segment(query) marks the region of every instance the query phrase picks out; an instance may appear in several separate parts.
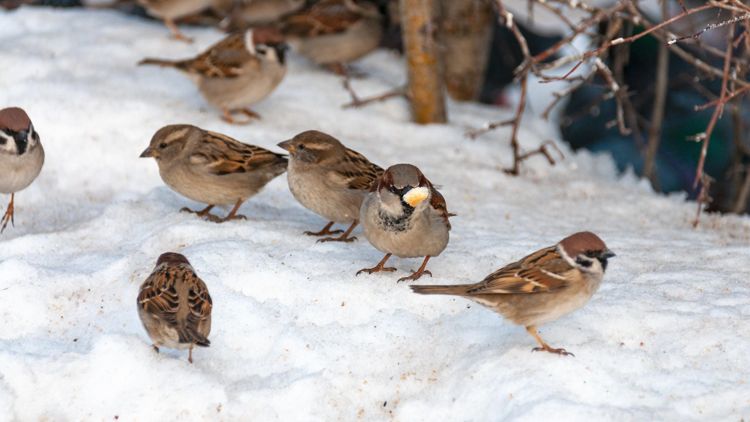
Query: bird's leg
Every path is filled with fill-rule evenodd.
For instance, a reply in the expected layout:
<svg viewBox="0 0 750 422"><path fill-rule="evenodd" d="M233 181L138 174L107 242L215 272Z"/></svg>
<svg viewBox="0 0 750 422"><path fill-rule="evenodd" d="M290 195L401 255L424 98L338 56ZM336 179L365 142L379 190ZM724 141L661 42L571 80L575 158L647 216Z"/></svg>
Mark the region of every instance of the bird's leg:
<svg viewBox="0 0 750 422"><path fill-rule="evenodd" d="M328 237L318 240L318 242L338 241L343 242L352 242L358 238L354 237L355 236L349 237L354 228L358 225L358 220L354 220L348 229L340 236L335 238L333 237Z"/></svg>
<svg viewBox="0 0 750 422"><path fill-rule="evenodd" d="M3 216L0 220L1 227L0 228L0 233L2 233L6 227L9 221L14 227L14 193L11 193L11 197L10 202Z"/></svg>
<svg viewBox="0 0 750 422"><path fill-rule="evenodd" d="M193 345L191 344L189 348L189 355L188 360L191 365L193 362L192 355Z"/></svg>
<svg viewBox="0 0 750 422"><path fill-rule="evenodd" d="M358 275L363 272L370 274L383 271L388 272L392 272L397 270L393 267L383 267L387 261L392 255L391 253L387 253L384 257L375 267L362 269L355 274Z"/></svg>
<svg viewBox="0 0 750 422"><path fill-rule="evenodd" d="M236 213L244 201L243 199L238 199L238 200L232 209L227 216L223 218L219 218L211 219L210 220L215 222L220 223L226 222L232 220L239 220L237 219L247 220L246 216Z"/></svg>
<svg viewBox="0 0 750 422"><path fill-rule="evenodd" d="M425 269L428 262L431 257L430 256L426 256L422 264L417 271L409 276L405 277L399 279L398 282L409 280L414 281L418 279L424 274L428 274L432 278L432 273L428 270Z"/></svg>
<svg viewBox="0 0 750 422"><path fill-rule="evenodd" d="M527 332L535 338L541 347L537 347L532 349L532 351L545 351L551 353L568 356L574 356L574 354L569 352L562 348L553 348L546 343L539 335L535 326L527 326L526 328Z"/></svg>
<svg viewBox="0 0 750 422"><path fill-rule="evenodd" d="M171 32L171 38L188 43L192 43L193 41L192 39L186 36L182 33L174 22L174 20L170 18L165 18L164 23Z"/></svg>
<svg viewBox="0 0 750 422"><path fill-rule="evenodd" d="M323 229L317 232L305 231L304 234L311 236L318 236L331 235L336 234L343 233L343 230L330 230L334 223L333 221L330 221Z"/></svg>
<svg viewBox="0 0 750 422"><path fill-rule="evenodd" d="M198 211L192 210L186 207L181 208L180 212L186 212L195 214L199 216L200 217L204 217L210 214L210 210L216 205L209 204L207 207L202 210Z"/></svg>
<svg viewBox="0 0 750 422"><path fill-rule="evenodd" d="M231 124L241 125L245 125L251 123L253 119L259 119L262 117L251 110L245 108L232 110L225 108L221 110L223 111L222 120L223 120ZM236 113L240 113L248 117L244 120L239 120L235 119L234 114Z"/></svg>
<svg viewBox="0 0 750 422"><path fill-rule="evenodd" d="M336 63L329 64L325 66L328 70L340 76L344 77L349 78L349 73L347 68L346 65L340 62L336 62Z"/></svg>
<svg viewBox="0 0 750 422"><path fill-rule="evenodd" d="M152 347L158 355L159 351L160 353L160 350L158 346L154 344L152 344Z"/></svg>

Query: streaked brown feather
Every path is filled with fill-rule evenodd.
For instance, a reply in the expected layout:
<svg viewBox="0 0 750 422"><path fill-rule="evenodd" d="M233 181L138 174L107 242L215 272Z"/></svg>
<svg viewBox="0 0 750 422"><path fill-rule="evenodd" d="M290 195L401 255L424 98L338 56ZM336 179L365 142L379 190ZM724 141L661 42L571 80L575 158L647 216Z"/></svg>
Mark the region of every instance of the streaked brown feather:
<svg viewBox="0 0 750 422"><path fill-rule="evenodd" d="M362 18L362 15L348 7L343 0L322 0L301 12L293 14L284 19L282 26L282 30L287 36L308 37L312 37L343 32L353 24Z"/></svg>
<svg viewBox="0 0 750 422"><path fill-rule="evenodd" d="M285 156L254 145L245 144L225 135L213 132L206 131L202 141L190 156L191 163L204 165L210 173L217 175L224 175L250 172L265 169L273 170L278 167L286 166L287 160Z"/></svg>
<svg viewBox="0 0 750 422"><path fill-rule="evenodd" d="M245 37L244 33L237 33L229 36L208 48L207 50L194 58L181 61L177 63L177 67L189 73L198 74L207 78L231 78L236 77L248 71L259 71L261 64L260 59L249 52L245 44Z"/></svg>
<svg viewBox="0 0 750 422"><path fill-rule="evenodd" d="M362 190L369 190L373 186L384 171L382 168L371 162L363 155L346 147L345 157L338 163L337 173L346 179L346 184L349 189Z"/></svg>
<svg viewBox="0 0 750 422"><path fill-rule="evenodd" d="M556 251L556 247L552 246L536 252L518 261L508 265L488 275L483 281L472 286L466 291L466 295L497 294L524 294L553 291L565 287L567 283L565 273L575 269L563 259Z"/></svg>

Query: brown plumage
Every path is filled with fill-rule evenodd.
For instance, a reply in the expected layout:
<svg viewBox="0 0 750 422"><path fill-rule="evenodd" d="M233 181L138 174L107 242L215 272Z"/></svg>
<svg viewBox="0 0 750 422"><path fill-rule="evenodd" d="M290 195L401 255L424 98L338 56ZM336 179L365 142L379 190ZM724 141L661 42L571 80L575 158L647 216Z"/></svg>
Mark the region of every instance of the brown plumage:
<svg viewBox="0 0 750 422"><path fill-rule="evenodd" d="M256 43L252 29L242 33L232 34L213 45L196 57L182 60L169 60L154 58L147 58L140 61L138 65L155 65L175 68L191 76L206 101L223 110L223 119L231 123L247 123L252 118L259 118L258 114L246 108L270 95L280 83L286 74L285 53L287 45L279 43ZM236 120L232 113L241 113L249 118L244 121Z"/></svg>
<svg viewBox="0 0 750 422"><path fill-rule="evenodd" d="M561 354L570 354L563 349L555 349L546 344L537 333L536 326L556 319L583 306L597 290L607 266L607 260L614 255L599 237L590 232L579 232L564 239L557 244L537 251L490 274L479 283L463 285L449 285L411 286L414 292L422 294L437 294L462 296L475 301L499 313L514 323L525 326L528 332L537 339L541 347L536 349Z"/></svg>
<svg viewBox="0 0 750 422"><path fill-rule="evenodd" d="M205 283L197 275L187 259L181 254L169 252L161 255L158 259L154 270L141 286L137 299L138 313L157 353L160 347L180 349L189 349L188 361L192 364L192 350L195 345L207 347L211 344L208 338L211 328L212 301Z"/></svg>
<svg viewBox="0 0 750 422"><path fill-rule="evenodd" d="M259 192L272 179L286 171L287 160L285 156L257 146L242 143L228 136L189 125L169 125L156 132L147 148L140 156L156 158L160 174L165 183L174 190L191 199L209 205L203 210L195 213L214 222L219 222L246 217L236 214L242 203ZM216 205L235 205L224 219L210 214L210 210ZM196 212L185 208L185 211Z"/></svg>
<svg viewBox="0 0 750 422"><path fill-rule="evenodd" d="M290 140L278 144L291 155L288 171L288 181L290 190L296 199L305 207L327 219L329 223L319 232L304 232L309 235L321 236L341 233L341 230L330 231L334 223L350 224L340 237L326 237L318 240L322 242L331 241L353 241L357 237L349 236L359 221L359 211L364 197L383 171L381 167L374 164L361 154L344 146L339 140L322 132L311 130L300 133Z"/></svg>
<svg viewBox="0 0 750 422"><path fill-rule="evenodd" d="M384 258L374 267L360 270L356 274L386 271L396 271L393 267L383 267L392 254L402 257L425 257L419 269L409 276L399 279L399 281L417 280L424 274L432 275L425 267L432 256L437 256L447 247L451 226L448 218L453 215L448 212L445 199L417 167L409 164L397 164L387 169L379 179L376 185L363 201L360 213L365 235L373 246L385 254Z"/></svg>

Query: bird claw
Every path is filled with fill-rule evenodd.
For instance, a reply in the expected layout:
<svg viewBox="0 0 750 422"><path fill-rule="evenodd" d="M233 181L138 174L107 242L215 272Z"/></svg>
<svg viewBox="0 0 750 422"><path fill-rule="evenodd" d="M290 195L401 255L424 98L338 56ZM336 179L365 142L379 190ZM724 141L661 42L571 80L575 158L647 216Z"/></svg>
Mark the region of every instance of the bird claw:
<svg viewBox="0 0 750 422"><path fill-rule="evenodd" d="M304 234L310 236L320 236L329 235L340 234L344 232L343 230L332 230L334 231L326 230L322 230L318 232L305 231Z"/></svg>
<svg viewBox="0 0 750 422"><path fill-rule="evenodd" d="M544 351L555 354L567 356L571 356L575 357L576 356L572 353L567 351L563 348L540 347L538 347L533 348L531 352Z"/></svg>
<svg viewBox="0 0 750 422"><path fill-rule="evenodd" d="M222 218L212 214L208 214L205 216L205 220L220 224L226 222L234 220L247 220L247 217L245 215L239 214L233 216L229 216Z"/></svg>
<svg viewBox="0 0 750 422"><path fill-rule="evenodd" d="M403 277L397 280L397 282L400 282L410 280L415 281L419 279L422 275L426 274L432 277L432 273L428 270L425 270L421 272L415 272L409 276Z"/></svg>

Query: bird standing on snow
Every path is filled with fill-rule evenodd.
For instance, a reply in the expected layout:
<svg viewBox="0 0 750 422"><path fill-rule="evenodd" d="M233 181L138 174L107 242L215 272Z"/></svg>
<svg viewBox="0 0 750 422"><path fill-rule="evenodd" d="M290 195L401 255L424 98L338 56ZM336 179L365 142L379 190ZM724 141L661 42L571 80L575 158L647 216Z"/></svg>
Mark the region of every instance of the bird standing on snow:
<svg viewBox="0 0 750 422"><path fill-rule="evenodd" d="M439 255L447 246L449 239L450 222L445 199L417 167L409 164L398 164L387 169L380 178L375 189L366 196L360 211L360 217L366 238L377 249L387 254L375 267L358 271L357 275L363 272L371 273L383 271L395 271L395 268L384 266L388 259L394 254L400 257L425 257L419 269L408 277L403 277L397 281L418 280L424 273L433 275L425 269L430 258Z"/></svg>
<svg viewBox="0 0 750 422"><path fill-rule="evenodd" d="M28 187L36 178L39 174L43 165L45 156L39 135L34 129L29 117L23 109L15 107L11 107L0 110L0 193L11 194L10 202L0 222L0 234L4 230L9 222L14 225L14 199L15 193Z"/></svg>
<svg viewBox="0 0 750 422"><path fill-rule="evenodd" d="M351 242L357 237L348 237L359 222L359 212L364 198L383 171L380 167L372 163L361 154L346 147L333 137L321 132L312 130L298 134L293 138L277 145L291 153L287 176L290 190L295 198L304 206L319 215L330 221L320 232L305 232L305 234L316 236L332 235L343 232L341 230L331 231L333 223L351 224L340 237L324 237L319 242L338 241Z"/></svg>
<svg viewBox="0 0 750 422"><path fill-rule="evenodd" d="M193 79L201 93L208 102L222 110L224 120L230 123L249 123L252 118L261 118L258 114L247 108L268 96L280 83L286 74L285 53L287 46L282 43L255 44L252 29L244 33L232 34L210 47L204 52L194 58L174 61L150 58L143 59L138 65L156 65L175 68L185 73ZM233 116L236 111L249 117L244 121L236 121Z"/></svg>
<svg viewBox="0 0 750 422"><path fill-rule="evenodd" d="M145 8L150 15L160 18L171 32L172 38L187 42L192 42L192 40L180 32L174 21L177 19L195 14L213 5L215 0L137 0L139 4Z"/></svg>
<svg viewBox="0 0 750 422"><path fill-rule="evenodd" d="M410 286L414 292L422 294L439 294L463 296L493 310L516 324L525 326L528 333L534 337L541 346L533 351L544 351L565 355L573 355L562 348L553 348L543 341L537 331L537 326L557 319L585 305L597 290L602 280L609 258L615 256L597 235L590 232L579 232L564 239L557 244L540 250L492 273L479 283L464 285L434 285Z"/></svg>
<svg viewBox="0 0 750 422"><path fill-rule="evenodd" d="M137 299L138 313L143 325L152 341L154 349L159 353L159 347L166 347L174 349L189 349L188 361L192 363L192 350L195 345L206 347L211 346L208 338L211 328L212 301L206 285L197 275L186 257L177 253L168 252L161 255L158 259L154 270L141 286Z"/></svg>
<svg viewBox="0 0 750 422"><path fill-rule="evenodd" d="M286 171L287 163L286 157L257 146L245 144L225 135L208 131L189 125L169 125L157 131L153 137L148 148L139 156L143 158L152 157L158 164L160 176L169 187L192 200L209 204L206 208L198 212L185 208L181 210L195 213L199 216L218 223L234 219L244 219L245 217L236 213L244 201L258 193L272 179ZM211 209L216 205L235 205L224 219L210 214Z"/></svg>

